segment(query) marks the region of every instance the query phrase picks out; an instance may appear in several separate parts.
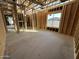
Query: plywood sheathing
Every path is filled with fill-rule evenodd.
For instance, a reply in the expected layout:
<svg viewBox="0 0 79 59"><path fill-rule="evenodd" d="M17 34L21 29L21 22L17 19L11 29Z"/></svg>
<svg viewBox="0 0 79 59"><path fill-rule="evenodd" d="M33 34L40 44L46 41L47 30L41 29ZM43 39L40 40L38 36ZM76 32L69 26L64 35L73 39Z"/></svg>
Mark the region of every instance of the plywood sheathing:
<svg viewBox="0 0 79 59"><path fill-rule="evenodd" d="M46 14L43 10L42 12L38 12L37 15L37 27L38 29L42 29L42 30L46 28L46 24L47 16L47 12Z"/></svg>

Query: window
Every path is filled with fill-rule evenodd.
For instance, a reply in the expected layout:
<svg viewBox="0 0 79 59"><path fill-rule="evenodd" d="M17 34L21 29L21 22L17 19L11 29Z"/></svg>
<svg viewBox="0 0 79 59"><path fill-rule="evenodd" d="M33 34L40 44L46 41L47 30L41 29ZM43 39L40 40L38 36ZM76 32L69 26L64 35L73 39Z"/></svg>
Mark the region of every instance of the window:
<svg viewBox="0 0 79 59"><path fill-rule="evenodd" d="M55 13L57 14L52 14L48 15L47 22L47 27L59 28L61 16L61 13Z"/></svg>

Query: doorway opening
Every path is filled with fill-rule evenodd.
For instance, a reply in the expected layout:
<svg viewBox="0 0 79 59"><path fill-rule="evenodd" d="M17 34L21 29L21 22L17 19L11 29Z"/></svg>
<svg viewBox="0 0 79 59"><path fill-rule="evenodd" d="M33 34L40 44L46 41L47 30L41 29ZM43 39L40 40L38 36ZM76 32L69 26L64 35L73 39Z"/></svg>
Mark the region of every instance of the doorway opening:
<svg viewBox="0 0 79 59"><path fill-rule="evenodd" d="M11 15L5 15L5 18L7 31L15 31L14 21L13 20L13 16Z"/></svg>
<svg viewBox="0 0 79 59"><path fill-rule="evenodd" d="M32 29L32 21L30 17L28 15L27 17L27 27L28 31L30 29Z"/></svg>

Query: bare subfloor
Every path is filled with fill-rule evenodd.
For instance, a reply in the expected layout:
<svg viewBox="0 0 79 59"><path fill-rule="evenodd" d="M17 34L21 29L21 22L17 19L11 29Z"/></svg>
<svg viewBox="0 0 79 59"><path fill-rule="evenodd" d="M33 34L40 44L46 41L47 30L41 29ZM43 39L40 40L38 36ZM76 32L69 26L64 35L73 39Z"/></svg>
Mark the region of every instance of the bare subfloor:
<svg viewBox="0 0 79 59"><path fill-rule="evenodd" d="M10 56L3 59L74 59L73 54L74 54L73 51L73 42L72 37L71 37L57 33L45 31L41 31L37 32L22 32L18 34L13 32L7 34L7 39L5 55L6 55Z"/></svg>

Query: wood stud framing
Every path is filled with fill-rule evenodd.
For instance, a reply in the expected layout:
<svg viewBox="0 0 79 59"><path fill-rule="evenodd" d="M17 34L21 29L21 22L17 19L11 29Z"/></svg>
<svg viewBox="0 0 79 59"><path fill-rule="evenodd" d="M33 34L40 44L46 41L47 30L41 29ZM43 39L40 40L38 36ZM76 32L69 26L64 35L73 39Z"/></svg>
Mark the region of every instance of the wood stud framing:
<svg viewBox="0 0 79 59"><path fill-rule="evenodd" d="M19 30L22 28L22 29L25 28L25 21L24 23L25 19L24 21L24 15L19 13L17 15L18 18Z"/></svg>
<svg viewBox="0 0 79 59"><path fill-rule="evenodd" d="M18 21L17 12L16 5L14 5L13 10L13 16L15 25L15 29L18 34L19 32L19 26Z"/></svg>
<svg viewBox="0 0 79 59"><path fill-rule="evenodd" d="M77 24L78 18L75 17L78 17L78 9L79 3L77 2L73 2L75 3L71 3L64 6L66 8L62 9L64 10L63 13L61 22L62 24L60 26L60 32L68 35L74 36L74 33L76 32L74 32ZM72 32L73 32L73 33L72 34Z"/></svg>
<svg viewBox="0 0 79 59"><path fill-rule="evenodd" d="M75 56L76 58L74 59L79 59L79 19L78 22L76 29L74 41L75 41Z"/></svg>
<svg viewBox="0 0 79 59"><path fill-rule="evenodd" d="M74 51L75 54L74 53L75 58L75 59L79 59L79 2L75 2L65 5L62 12L63 12L62 19L61 17L62 21L61 19L60 29L59 32L69 35L73 36L74 37L75 45L74 43L75 47L74 46L75 50L75 53Z"/></svg>
<svg viewBox="0 0 79 59"><path fill-rule="evenodd" d="M6 39L6 35L5 29L4 25L5 27L2 15L1 11L2 13L1 6L0 8L0 56L3 56L4 54L5 49L5 45L6 41L5 43ZM0 59L3 59L3 57L0 57Z"/></svg>

